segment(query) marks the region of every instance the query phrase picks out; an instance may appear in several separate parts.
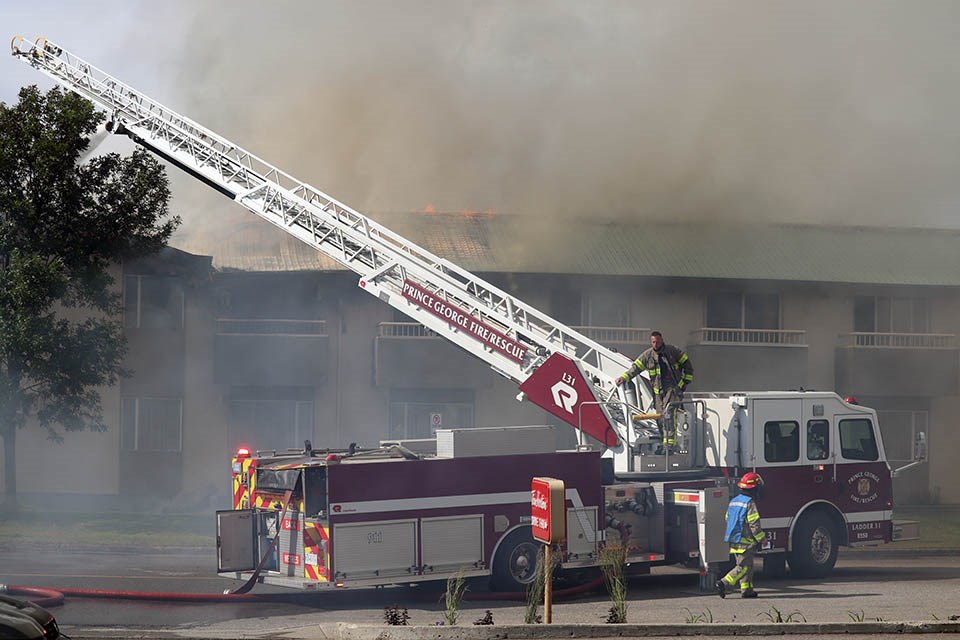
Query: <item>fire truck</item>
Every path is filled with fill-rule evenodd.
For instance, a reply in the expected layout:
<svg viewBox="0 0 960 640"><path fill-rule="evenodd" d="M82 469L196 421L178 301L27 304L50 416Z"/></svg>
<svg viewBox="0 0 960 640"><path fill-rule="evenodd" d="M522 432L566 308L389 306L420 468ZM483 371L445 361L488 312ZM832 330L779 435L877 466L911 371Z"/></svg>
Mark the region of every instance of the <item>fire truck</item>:
<svg viewBox="0 0 960 640"><path fill-rule="evenodd" d="M443 258L437 256L106 73L43 37L34 42L13 38L13 55L106 110L110 132L123 134L358 274L358 286L480 359L519 387L518 400L532 402L579 431L576 449L554 451L554 425L439 430L430 440L384 441L377 448L317 449L309 442L296 451L238 451L232 462L234 509L217 512L218 572L225 577L253 579L303 589L370 586L487 575L496 588L518 592L535 579L539 545L531 535L531 478L548 477L564 481L566 539L558 548L561 570L571 574L597 569L604 546L622 546L632 571L673 563L700 569L707 581L729 557L723 538L725 509L737 477L748 469L762 473L767 486L761 508L767 539L763 554L765 571L817 578L831 573L840 546L874 545L917 536L916 523L893 523L892 479L897 472L887 462L875 411L830 392L792 391L693 393L662 415L653 412L653 391L645 374L618 386L616 380L632 360L563 324ZM671 419L677 435L676 446L663 448L659 421ZM911 466L924 462L926 441L920 433Z"/></svg>

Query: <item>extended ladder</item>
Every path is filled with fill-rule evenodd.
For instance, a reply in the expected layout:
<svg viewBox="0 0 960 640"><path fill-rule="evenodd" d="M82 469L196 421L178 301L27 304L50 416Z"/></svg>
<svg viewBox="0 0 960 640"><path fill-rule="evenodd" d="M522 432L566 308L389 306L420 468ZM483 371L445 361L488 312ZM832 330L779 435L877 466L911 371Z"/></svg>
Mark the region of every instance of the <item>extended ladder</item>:
<svg viewBox="0 0 960 640"><path fill-rule="evenodd" d="M621 454L624 440L631 442L629 404L613 382L630 364L630 359L584 336L444 259L434 255L320 191L300 181L204 127L162 105L43 37L32 43L18 36L11 43L13 54L61 84L105 109L109 115L108 130L126 135L226 195L254 213L324 253L359 275L361 287L487 363L497 372L521 385L554 353L565 354L581 370L620 441L614 448ZM644 382L637 385L644 409L653 402ZM554 389L554 403L561 406L563 398ZM577 427L578 415L567 421ZM542 407L556 414L555 407Z"/></svg>

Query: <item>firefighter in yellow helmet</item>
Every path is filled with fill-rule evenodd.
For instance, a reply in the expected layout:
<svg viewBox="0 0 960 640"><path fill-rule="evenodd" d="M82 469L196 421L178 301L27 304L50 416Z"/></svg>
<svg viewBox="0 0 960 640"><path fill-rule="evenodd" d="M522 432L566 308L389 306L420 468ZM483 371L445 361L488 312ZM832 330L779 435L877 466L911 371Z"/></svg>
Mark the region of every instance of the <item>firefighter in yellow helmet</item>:
<svg viewBox="0 0 960 640"><path fill-rule="evenodd" d="M766 536L761 526L760 516L755 502L762 493L764 482L761 476L754 472L746 472L738 482L740 493L730 501L726 517L726 530L724 540L730 544L730 552L734 555L736 564L722 579L717 581L715 586L717 593L721 598L725 598L727 589L735 587L739 581L742 598L756 598L757 594L753 587L754 557Z"/></svg>
<svg viewBox="0 0 960 640"><path fill-rule="evenodd" d="M676 446L675 414L683 400L684 391L693 382L694 370L688 355L674 345L666 344L660 331L652 331L650 337L651 347L643 352L633 363L631 367L614 381L618 387L646 370L649 374L653 389L655 406L656 411L662 415L659 422L663 444L668 447Z"/></svg>

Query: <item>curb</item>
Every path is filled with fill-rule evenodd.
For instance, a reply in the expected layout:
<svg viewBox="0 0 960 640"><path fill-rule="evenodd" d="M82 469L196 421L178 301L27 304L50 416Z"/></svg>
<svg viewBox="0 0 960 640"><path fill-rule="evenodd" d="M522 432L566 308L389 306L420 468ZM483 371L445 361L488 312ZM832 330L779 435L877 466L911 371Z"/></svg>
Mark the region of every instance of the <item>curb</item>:
<svg viewBox="0 0 960 640"><path fill-rule="evenodd" d="M158 640L163 639L192 640L275 639L296 640L545 640L575 638L599 638L719 636L850 635L884 635L960 633L960 622L853 622L849 623L689 624L587 624L458 626L454 627L432 626L392 626L337 623L335 632L326 625L293 630L289 629L264 633L211 631L208 636L199 631L92 629L74 632L69 637L73 640Z"/></svg>
<svg viewBox="0 0 960 640"><path fill-rule="evenodd" d="M556 638L602 638L688 636L742 636L854 634L874 635L916 633L960 633L960 622L899 623L887 622L859 622L855 623L826 623L712 624L646 624L516 625L457 627L404 627L339 623L337 636L338 640L541 640Z"/></svg>

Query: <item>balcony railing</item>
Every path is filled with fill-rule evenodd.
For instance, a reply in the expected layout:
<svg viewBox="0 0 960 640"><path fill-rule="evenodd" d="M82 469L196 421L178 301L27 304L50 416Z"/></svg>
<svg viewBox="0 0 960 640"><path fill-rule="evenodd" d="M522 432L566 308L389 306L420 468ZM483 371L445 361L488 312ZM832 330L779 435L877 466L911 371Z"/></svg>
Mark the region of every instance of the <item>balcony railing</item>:
<svg viewBox="0 0 960 640"><path fill-rule="evenodd" d="M571 328L581 333L587 337L601 344L622 343L644 343L648 341L650 329L641 328L612 327L577 326ZM436 333L418 323L410 322L380 322L379 327L379 336L383 337L404 338L435 338L439 337Z"/></svg>
<svg viewBox="0 0 960 640"><path fill-rule="evenodd" d="M378 334L380 337L403 338L440 338L436 333L420 324L415 322L382 322L378 324L379 330Z"/></svg>
<svg viewBox="0 0 960 640"><path fill-rule="evenodd" d="M740 329L736 328L701 328L690 332L690 344L707 345L737 345L760 346L806 347L805 330Z"/></svg>
<svg viewBox="0 0 960 640"><path fill-rule="evenodd" d="M906 333L855 332L848 334L841 334L840 339L840 347L865 348L893 348L916 349L957 349L956 334Z"/></svg>
<svg viewBox="0 0 960 640"><path fill-rule="evenodd" d="M326 321L320 320L303 320L269 319L264 320L250 319L216 319L216 332L220 334L243 335L296 335L327 336Z"/></svg>
<svg viewBox="0 0 960 640"><path fill-rule="evenodd" d="M606 344L619 343L641 344L649 342L650 328L610 327L588 326L577 326L571 328L596 342L606 345Z"/></svg>

